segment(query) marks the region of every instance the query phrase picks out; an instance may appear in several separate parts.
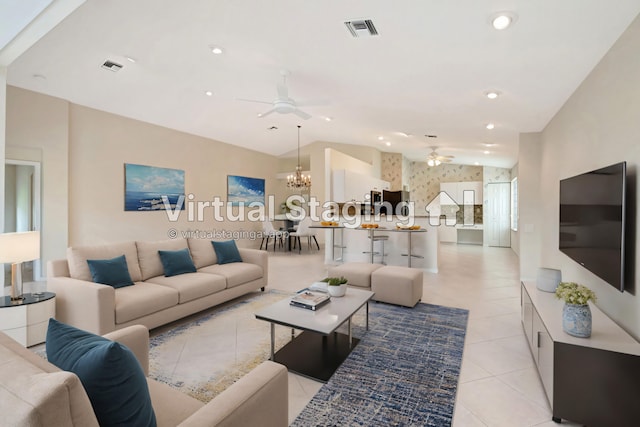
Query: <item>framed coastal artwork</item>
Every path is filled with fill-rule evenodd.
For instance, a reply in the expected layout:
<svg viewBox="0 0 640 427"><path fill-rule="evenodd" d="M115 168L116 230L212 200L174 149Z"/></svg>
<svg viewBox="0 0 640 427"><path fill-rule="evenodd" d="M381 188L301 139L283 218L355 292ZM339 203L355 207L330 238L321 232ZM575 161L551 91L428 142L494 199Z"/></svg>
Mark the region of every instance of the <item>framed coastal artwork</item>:
<svg viewBox="0 0 640 427"><path fill-rule="evenodd" d="M185 182L185 174L184 170L173 169L133 164L125 164L125 211L151 211L164 210L163 196L166 196L171 209L175 210L181 200L180 210L184 210Z"/></svg>
<svg viewBox="0 0 640 427"><path fill-rule="evenodd" d="M227 202L236 207L242 203L246 205L253 202L265 203L265 179L246 177L242 176L228 175L227 178Z"/></svg>

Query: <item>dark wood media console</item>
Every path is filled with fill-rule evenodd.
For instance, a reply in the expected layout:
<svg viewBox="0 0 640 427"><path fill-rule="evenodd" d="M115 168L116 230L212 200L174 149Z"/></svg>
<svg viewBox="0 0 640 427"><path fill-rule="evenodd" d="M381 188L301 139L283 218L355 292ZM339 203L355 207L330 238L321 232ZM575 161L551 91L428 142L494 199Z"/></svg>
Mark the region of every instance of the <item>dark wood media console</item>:
<svg viewBox="0 0 640 427"><path fill-rule="evenodd" d="M564 419L594 427L631 427L639 425L640 415L640 344L595 306L591 305L593 319L592 334L590 338L575 338L562 331L562 312L563 302L555 298L554 294L541 291L536 288L535 283L523 282L521 290L521 308L523 328L547 397L551 407L554 421L559 422Z"/></svg>

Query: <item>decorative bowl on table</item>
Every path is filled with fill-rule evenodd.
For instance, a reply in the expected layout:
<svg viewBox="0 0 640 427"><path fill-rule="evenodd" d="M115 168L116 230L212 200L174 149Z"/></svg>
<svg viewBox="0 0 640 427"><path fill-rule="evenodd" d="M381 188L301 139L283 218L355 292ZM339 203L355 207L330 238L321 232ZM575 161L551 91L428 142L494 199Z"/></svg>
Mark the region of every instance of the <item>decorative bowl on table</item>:
<svg viewBox="0 0 640 427"><path fill-rule="evenodd" d="M340 277L328 277L322 280L322 281L327 283L327 289L330 295L334 297L341 297L346 294L347 286L347 279L342 276Z"/></svg>

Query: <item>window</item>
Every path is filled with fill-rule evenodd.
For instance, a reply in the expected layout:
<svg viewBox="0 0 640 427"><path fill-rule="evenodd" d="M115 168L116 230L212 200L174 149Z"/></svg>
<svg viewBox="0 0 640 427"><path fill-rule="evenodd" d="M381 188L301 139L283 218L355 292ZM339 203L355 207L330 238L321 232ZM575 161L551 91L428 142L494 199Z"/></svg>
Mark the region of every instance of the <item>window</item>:
<svg viewBox="0 0 640 427"><path fill-rule="evenodd" d="M518 182L516 176L511 182L511 230L516 231L518 230Z"/></svg>

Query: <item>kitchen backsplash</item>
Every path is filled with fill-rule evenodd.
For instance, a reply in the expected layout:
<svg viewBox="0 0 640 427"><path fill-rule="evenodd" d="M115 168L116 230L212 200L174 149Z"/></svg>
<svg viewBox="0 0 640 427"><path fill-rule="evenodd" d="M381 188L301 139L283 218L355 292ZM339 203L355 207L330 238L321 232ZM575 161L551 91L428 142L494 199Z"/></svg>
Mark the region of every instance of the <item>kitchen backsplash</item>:
<svg viewBox="0 0 640 427"><path fill-rule="evenodd" d="M458 207L454 205L442 205L441 208L441 215L442 215L448 218L451 215L456 215L456 224L467 224L471 223L476 224L483 224L483 205L473 205L473 209L468 212L465 210L463 206ZM465 214L469 215L468 218L463 217Z"/></svg>

